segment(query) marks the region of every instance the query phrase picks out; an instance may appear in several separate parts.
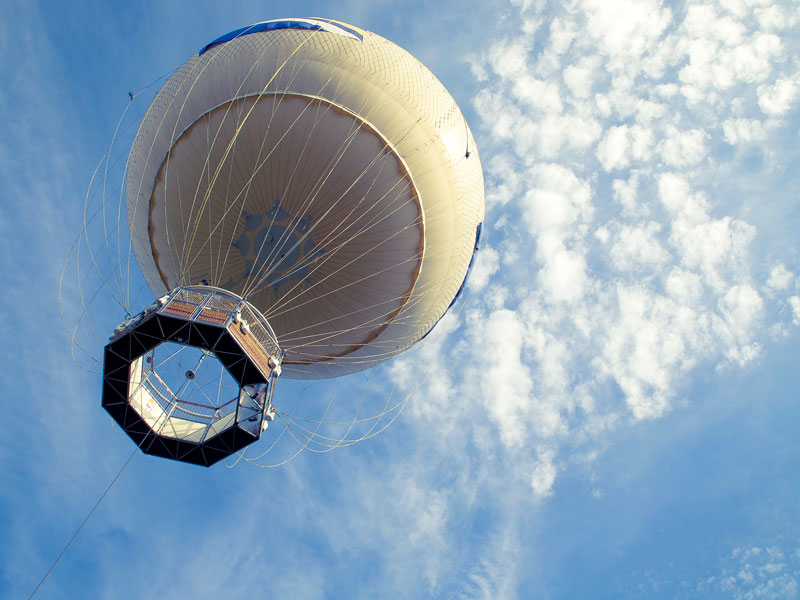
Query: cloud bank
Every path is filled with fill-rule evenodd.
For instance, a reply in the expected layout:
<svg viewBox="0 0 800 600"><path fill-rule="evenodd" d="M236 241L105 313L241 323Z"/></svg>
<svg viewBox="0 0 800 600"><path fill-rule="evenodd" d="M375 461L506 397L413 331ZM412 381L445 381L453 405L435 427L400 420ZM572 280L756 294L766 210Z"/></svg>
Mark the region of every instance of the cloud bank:
<svg viewBox="0 0 800 600"><path fill-rule="evenodd" d="M472 285L472 301L457 317L450 342L440 344L435 358L424 351L417 358L434 370L429 397L484 418L490 427L470 427L476 445L515 460L534 497L550 495L570 449L597 439L621 423L661 417L683 400L697 366L714 367L720 372L753 364L762 356L764 343L786 334L799 322L800 305L792 239L786 241L785 255L764 252L763 237L771 235L752 214L763 202L786 203L790 197L773 183L788 164L780 151L797 137L798 66L790 31L800 20L798 9L759 1L713 2L673 8L652 0L613 3L579 0L566 3L518 2L519 15L511 15L488 50L471 56L470 67L482 86L473 101L487 176L487 219L490 245L480 259ZM452 365L447 377L434 365Z"/></svg>

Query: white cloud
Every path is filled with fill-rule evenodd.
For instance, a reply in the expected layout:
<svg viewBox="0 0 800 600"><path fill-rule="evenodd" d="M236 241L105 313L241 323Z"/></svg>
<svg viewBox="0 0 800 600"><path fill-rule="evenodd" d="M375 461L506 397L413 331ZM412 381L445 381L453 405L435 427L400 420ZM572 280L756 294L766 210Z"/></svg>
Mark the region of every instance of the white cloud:
<svg viewBox="0 0 800 600"><path fill-rule="evenodd" d="M463 584L464 594L458 598L482 600L492 600L496 598L515 598L518 573L520 566L519 558L522 548L519 537L519 533L514 527L507 525L501 530L491 536L484 546L485 550L479 562L470 570Z"/></svg>
<svg viewBox="0 0 800 600"><path fill-rule="evenodd" d="M543 164L535 166L530 172L529 187L523 199L523 218L533 236L548 233L557 234L561 240L575 223L587 221L591 218L592 210L589 185L577 177L570 169L558 164Z"/></svg>
<svg viewBox="0 0 800 600"><path fill-rule="evenodd" d="M647 160L650 156L653 140L651 131L637 125L632 126L622 125L610 128L598 145L597 155L601 164L606 171L626 168L634 161Z"/></svg>
<svg viewBox="0 0 800 600"><path fill-rule="evenodd" d="M632 270L646 267L657 268L665 263L670 259L670 255L663 247L657 238L658 234L661 230L661 226L657 222L650 221L639 225L633 226L625 225L621 226L610 252L611 263L617 270Z"/></svg>
<svg viewBox="0 0 800 600"><path fill-rule="evenodd" d="M640 173L633 171L628 179L615 179L612 184L613 194L614 199L621 205L623 217L629 217L645 216L649 213L646 203L638 200L638 190Z"/></svg>
<svg viewBox="0 0 800 600"><path fill-rule="evenodd" d="M488 177L486 195L487 211L491 211L495 205L507 203L520 193L523 183L520 175L514 167L514 158L506 154L498 153L490 158L485 164L484 168Z"/></svg>
<svg viewBox="0 0 800 600"><path fill-rule="evenodd" d="M704 284L702 278L697 273L685 270L678 267L674 267L666 278L665 284L665 288L667 292L679 305L688 307L699 305L702 301L704 290Z"/></svg>
<svg viewBox="0 0 800 600"><path fill-rule="evenodd" d="M530 48L524 37L513 40L504 40L496 44L490 49L488 62L495 74L505 78L516 78L525 74L527 70L528 54Z"/></svg>
<svg viewBox="0 0 800 600"><path fill-rule="evenodd" d="M745 339L749 337L750 330L756 325L763 309L763 302L757 292L751 287L747 285L736 285L731 287L719 302L720 311L730 329Z"/></svg>
<svg viewBox="0 0 800 600"><path fill-rule="evenodd" d="M751 119L738 118L736 119L729 119L723 122L724 137L725 141L732 145L757 141L765 140L766 133L761 122L757 120Z"/></svg>
<svg viewBox="0 0 800 600"><path fill-rule="evenodd" d="M573 303L582 299L588 282L586 261L581 253L566 249L549 236L542 236L540 243L541 250L540 254L544 259L544 265L539 274L539 280L543 288L554 301L561 301Z"/></svg>
<svg viewBox="0 0 800 600"><path fill-rule="evenodd" d="M794 104L800 91L800 87L797 76L783 77L779 79L772 85L759 86L758 91L758 104L764 113L770 116L779 116L785 114Z"/></svg>
<svg viewBox="0 0 800 600"><path fill-rule="evenodd" d="M554 453L551 451L545 451L539 454L538 460L534 468L530 483L535 496L540 497L551 495L554 482L556 478L556 468L553 463Z"/></svg>
<svg viewBox="0 0 800 600"><path fill-rule="evenodd" d="M581 249L574 245L578 239L572 232L575 225L588 221L592 214L589 186L577 178L571 170L559 165L545 164L535 166L531 171L530 183L532 187L525 195L523 201L523 218L530 232L537 239L536 254L540 266L538 278L541 284L555 301L575 302L581 298L587 282L586 262Z"/></svg>
<svg viewBox="0 0 800 600"><path fill-rule="evenodd" d="M698 128L687 131L682 131L670 126L667 130L665 138L659 146L663 160L669 167L682 167L693 166L705 158L707 152L706 143L708 134Z"/></svg>
<svg viewBox="0 0 800 600"><path fill-rule="evenodd" d="M699 597L715 597L721 594L735 600L755 600L761 598L796 598L800 590L800 583L798 579L798 560L800 553L797 549L787 551L785 543L779 539L775 544L762 547L757 546L736 548L719 561L720 567L719 571L694 583L693 590Z"/></svg>
<svg viewBox="0 0 800 600"><path fill-rule="evenodd" d="M535 479L551 490L549 464L557 464L562 435L598 435L619 424L621 413L637 419L655 418L669 411L696 365L746 365L757 359L771 324L776 287L787 278L779 269L763 292L755 287L759 231L747 219L749 197L729 198L739 168L718 152L721 144L768 146L780 130L760 115L768 106L774 116L788 104L794 74L776 23L773 31L758 30L758 20L777 21L766 5L691 2L682 13L653 0L632 0L619 4L585 0L548 21L531 20L516 31L509 29L482 63L489 75L474 104L488 143L503 157L490 164L492 205L506 235L499 268L491 279L509 292L493 296L473 314L473 326L501 318L500 310L517 310L526 328L508 337L509 360L524 391L498 384L508 401L492 415L504 442L524 436L528 444L545 443L554 458L543 463L532 450L528 459L541 466ZM523 323L504 313L502 326L516 331ZM608 398L610 381L620 398ZM506 52L509 64L496 64Z"/></svg>
<svg viewBox="0 0 800 600"><path fill-rule="evenodd" d="M747 268L743 263L748 253L749 246L755 234L755 228L743 221L726 216L720 219L712 219L709 215L709 203L705 195L700 193L692 193L686 178L670 173L665 173L659 177L658 186L660 198L665 208L672 214L670 240L683 265L691 269L698 269L708 277L708 284L717 290L723 290L726 275L731 275L741 278Z"/></svg>
<svg viewBox="0 0 800 600"><path fill-rule="evenodd" d="M488 283L492 275L497 272L499 265L499 258L497 252L492 248L485 244L477 255L467 283L470 290L477 292L483 289Z"/></svg>
<svg viewBox="0 0 800 600"><path fill-rule="evenodd" d="M597 71L601 64L599 57L593 56L585 57L576 63L570 64L564 69L563 74L564 81L567 86L574 97L581 99L589 98L595 81L597 77Z"/></svg>
<svg viewBox="0 0 800 600"><path fill-rule="evenodd" d="M782 49L780 38L771 33L757 32L750 37L743 34L743 27L727 18L717 18L718 10L710 5L693 5L688 11L687 20L681 25L676 45L679 52L688 58L688 64L681 68L679 78L684 85L682 92L689 99L719 100L716 91L729 89L738 83L752 83L762 81L769 76L772 62L779 56ZM726 29L732 38L724 38ZM703 24L703 18L713 19ZM720 23L718 27L708 25L712 23Z"/></svg>
<svg viewBox="0 0 800 600"><path fill-rule="evenodd" d="M650 48L655 46L671 20L671 11L655 0L626 0L610 3L599 0L583 0L579 9L586 14L585 29L601 54L605 54L615 63L619 58L624 62L637 59ZM609 67L617 68L615 64Z"/></svg>
<svg viewBox="0 0 800 600"><path fill-rule="evenodd" d="M669 406L668 402L672 392L672 372L692 363L692 359L685 355L686 346L695 343L694 336L688 317L674 301L651 293L639 286L619 286L616 292L618 316L609 315L604 334L606 338L602 355L594 359L600 371L614 378L623 390L626 402L636 419L659 417Z"/></svg>
<svg viewBox="0 0 800 600"><path fill-rule="evenodd" d="M794 325L800 325L800 296L792 296L787 299L792 310L792 320Z"/></svg>
<svg viewBox="0 0 800 600"><path fill-rule="evenodd" d="M793 11L776 4L768 4L756 12L761 27L765 29L770 29L779 30L791 28L797 24L800 17L800 13L796 9Z"/></svg>
<svg viewBox="0 0 800 600"><path fill-rule="evenodd" d="M771 268L767 282L767 286L773 290L779 291L788 289L791 285L795 278L793 273L789 271L783 263L777 263Z"/></svg>
<svg viewBox="0 0 800 600"><path fill-rule="evenodd" d="M528 432L523 417L526 412L533 389L533 384L523 363L522 354L524 327L517 314L507 309L498 309L489 314L485 320L472 319L472 340L492 350L481 357L482 361L474 366L480 375L478 379L482 395L485 399L489 417L498 427L501 441L508 446L520 446L524 441Z"/></svg>
<svg viewBox="0 0 800 600"><path fill-rule="evenodd" d="M550 22L550 49L557 54L561 54L568 50L576 35L576 28L575 24L572 20L556 17Z"/></svg>
<svg viewBox="0 0 800 600"><path fill-rule="evenodd" d="M551 112L560 113L562 109L561 97L558 84L550 82L546 82L526 74L517 75L513 90L514 96L524 105L526 105L532 109L547 112Z"/></svg>

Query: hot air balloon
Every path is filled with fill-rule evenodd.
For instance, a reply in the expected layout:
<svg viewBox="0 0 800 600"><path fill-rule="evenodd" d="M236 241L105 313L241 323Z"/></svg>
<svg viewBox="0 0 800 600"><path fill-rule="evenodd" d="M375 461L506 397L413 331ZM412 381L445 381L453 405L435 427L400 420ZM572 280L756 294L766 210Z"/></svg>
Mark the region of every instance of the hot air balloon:
<svg viewBox="0 0 800 600"><path fill-rule="evenodd" d="M270 20L228 33L207 44L172 74L153 100L140 125L128 157L124 191L131 242L140 269L157 302L118 326L104 351L103 406L145 453L208 466L258 439L271 418L276 377L315 379L344 375L371 367L399 354L424 338L459 296L478 246L484 211L482 170L474 139L455 101L431 72L405 50L375 34L328 18Z"/></svg>

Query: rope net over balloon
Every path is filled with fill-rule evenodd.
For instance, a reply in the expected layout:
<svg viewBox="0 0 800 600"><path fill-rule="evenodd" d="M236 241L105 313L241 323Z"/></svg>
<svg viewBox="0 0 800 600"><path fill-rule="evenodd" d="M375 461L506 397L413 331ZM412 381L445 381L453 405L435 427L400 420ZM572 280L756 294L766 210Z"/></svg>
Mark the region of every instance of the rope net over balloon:
<svg viewBox="0 0 800 600"><path fill-rule="evenodd" d="M97 374L103 371L102 349L115 326L173 288L202 284L230 290L258 308L274 329L285 356L284 372L295 379L341 376L378 366L365 373L332 380L293 382L281 377L274 401L274 419L261 446L240 455L227 466L243 460L264 467L283 465L303 451L326 452L376 436L394 421L428 375L421 373L409 391L400 393L390 384L383 362L423 339L453 300L477 241L453 234L438 241L427 238L428 231L469 229L482 220L483 202L479 160L466 124L451 97L437 124L409 109L403 120L379 86L353 96L353 77L334 68L323 70L314 58L320 48L343 52L330 32L285 31L279 47L257 34L216 46L177 69L154 96L155 84L131 94L107 150L91 178L83 207L83 226L64 267L58 296L63 320L71 336L73 358L80 367ZM203 363L207 354L190 345L169 348L168 358L178 363L176 385L200 400L197 404L222 410L236 392L226 388L224 369L202 371L188 365ZM467 204L467 214L451 217L447 209L425 204L443 169L460 170L467 159L479 173L463 187L481 199ZM393 132L389 138L368 117L391 113ZM223 103L215 99L222 77L231 92ZM375 35L392 61L396 46ZM419 160L428 153L440 156L439 162ZM425 272L423 261L444 266ZM191 415L192 399L179 408ZM427 73L418 63L408 68Z"/></svg>

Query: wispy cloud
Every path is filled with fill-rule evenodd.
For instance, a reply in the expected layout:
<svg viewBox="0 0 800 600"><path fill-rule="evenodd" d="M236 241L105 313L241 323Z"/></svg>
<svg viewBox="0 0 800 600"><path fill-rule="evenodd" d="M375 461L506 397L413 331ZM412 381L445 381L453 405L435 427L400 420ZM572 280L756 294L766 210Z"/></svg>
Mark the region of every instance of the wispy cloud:
<svg viewBox="0 0 800 600"><path fill-rule="evenodd" d="M586 1L558 7L537 3L525 5L517 28L512 27L471 65L484 84L475 101L485 142L488 176L489 223L506 238L497 249L503 266L485 286L514 290L496 307L489 298L469 318L483 328L470 339L503 344L484 363L488 417L496 423L503 444L555 444L565 431L580 432L595 418L612 417L624 407L603 401L599 411L597 393L607 394L606 381L613 381L633 419L656 418L669 411L685 377L699 364L746 365L760 357L768 305L791 304L796 284L785 266L766 277L757 270L757 227L747 222L748 206L761 198L743 194L733 198L723 194L722 182L734 176L746 148L768 149L778 133L776 120L793 109L796 66L781 35L798 15L781 7L782 20L766 5L693 4L681 10L646 1L612 4ZM539 494L552 477L533 476ZM548 472L531 454L535 473ZM782 168L778 162L761 166L762 172ZM492 359L503 367L493 381ZM540 426L524 429L526 418Z"/></svg>

